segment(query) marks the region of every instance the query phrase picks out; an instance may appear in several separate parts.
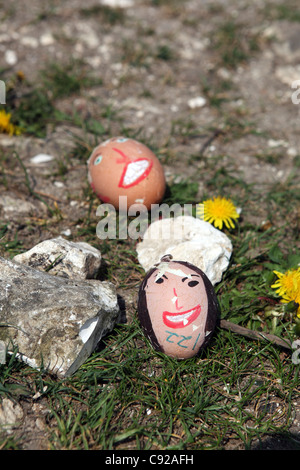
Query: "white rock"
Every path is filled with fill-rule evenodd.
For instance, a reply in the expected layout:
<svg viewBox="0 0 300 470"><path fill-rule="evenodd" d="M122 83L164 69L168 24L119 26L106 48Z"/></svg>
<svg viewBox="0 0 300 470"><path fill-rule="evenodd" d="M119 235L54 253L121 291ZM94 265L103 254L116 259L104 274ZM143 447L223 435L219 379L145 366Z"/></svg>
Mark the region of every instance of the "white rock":
<svg viewBox="0 0 300 470"><path fill-rule="evenodd" d="M1 340L0 341L0 364L5 364L6 362L6 347L5 343Z"/></svg>
<svg viewBox="0 0 300 470"><path fill-rule="evenodd" d="M62 235L67 236L67 237L71 236L72 233L70 229L66 229L62 231L61 234Z"/></svg>
<svg viewBox="0 0 300 470"><path fill-rule="evenodd" d="M196 96L198 97L193 98L188 101L188 104L189 108L193 109L205 106L206 102L206 100L205 98L201 96Z"/></svg>
<svg viewBox="0 0 300 470"><path fill-rule="evenodd" d="M108 6L112 8L125 8L129 7L134 6L134 0L101 0L101 4L104 5Z"/></svg>
<svg viewBox="0 0 300 470"><path fill-rule="evenodd" d="M281 146L286 147L288 147L288 143L283 140L279 140L269 139L268 142L268 146L272 148L276 148Z"/></svg>
<svg viewBox="0 0 300 470"><path fill-rule="evenodd" d="M92 279L100 267L101 261L101 254L99 250L84 242L73 242L59 237L43 241L26 252L15 256L14 261L43 271L53 265L49 270L49 274L54 274L72 279Z"/></svg>
<svg viewBox="0 0 300 470"><path fill-rule="evenodd" d="M20 38L20 43L25 46L27 46L33 48L37 48L38 46L38 40L34 37L28 36L24 36Z"/></svg>
<svg viewBox="0 0 300 470"><path fill-rule="evenodd" d="M40 41L41 45L46 46L51 45L56 41L51 33L44 33L44 34L40 36Z"/></svg>
<svg viewBox="0 0 300 470"><path fill-rule="evenodd" d="M4 57L7 64L10 65L14 65L16 64L18 59L17 58L16 52L12 50L6 50L5 53Z"/></svg>
<svg viewBox="0 0 300 470"><path fill-rule="evenodd" d="M38 154L31 158L30 161L35 164L44 163L46 163L53 160L54 158L53 156L46 154L40 153L42 154Z"/></svg>
<svg viewBox="0 0 300 470"><path fill-rule="evenodd" d="M54 184L57 188L64 188L65 186L65 184L63 182L59 181L55 181Z"/></svg>
<svg viewBox="0 0 300 470"><path fill-rule="evenodd" d="M23 411L20 405L12 401L7 398L3 398L3 399L0 405L0 429L5 431L9 434L13 432L14 426L15 428L23 417Z"/></svg>
<svg viewBox="0 0 300 470"><path fill-rule="evenodd" d="M214 227L209 223L190 216L180 216L178 217L161 219L154 222L150 225L144 234L142 242L138 243L136 249L138 255L138 259L143 268L147 271L156 263L160 261L161 257L167 254L171 254L174 260L187 261L199 267L208 277L213 285L221 280L223 272L227 269L232 252L232 244L229 238L222 232Z"/></svg>

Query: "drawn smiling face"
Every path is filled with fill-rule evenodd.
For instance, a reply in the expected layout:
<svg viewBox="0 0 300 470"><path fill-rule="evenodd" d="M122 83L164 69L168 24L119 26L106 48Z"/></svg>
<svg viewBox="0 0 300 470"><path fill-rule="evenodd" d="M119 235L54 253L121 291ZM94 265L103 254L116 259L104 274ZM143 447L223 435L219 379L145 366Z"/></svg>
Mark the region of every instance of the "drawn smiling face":
<svg viewBox="0 0 300 470"><path fill-rule="evenodd" d="M100 199L105 202L109 202L118 208L119 200L119 196L127 196L127 206L142 204L148 209L153 204L160 202L165 192L165 179L163 169L157 157L152 153L148 147L134 140L121 137L113 138L101 144L95 148L88 162L88 174L89 180L93 189Z"/></svg>
<svg viewBox="0 0 300 470"><path fill-rule="evenodd" d="M194 266L173 261L160 263L147 278L144 285L147 312L150 324L146 326L148 333L152 329L159 346L168 356L179 358L186 358L194 356L205 342L207 335L213 332L207 329L207 318L209 313L215 315L215 312L208 312L208 297L203 277ZM143 306L141 305L139 313L140 318L143 324Z"/></svg>

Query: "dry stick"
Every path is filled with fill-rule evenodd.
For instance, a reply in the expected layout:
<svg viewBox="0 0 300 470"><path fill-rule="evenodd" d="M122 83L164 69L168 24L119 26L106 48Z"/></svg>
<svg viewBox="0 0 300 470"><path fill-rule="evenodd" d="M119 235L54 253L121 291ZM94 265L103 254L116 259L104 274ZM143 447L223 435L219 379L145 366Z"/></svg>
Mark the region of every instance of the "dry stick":
<svg viewBox="0 0 300 470"><path fill-rule="evenodd" d="M199 155L202 156L206 149L219 135L223 135L224 133L225 132L219 129L216 129L213 133L209 138L207 141L205 141L200 150Z"/></svg>
<svg viewBox="0 0 300 470"><path fill-rule="evenodd" d="M220 320L220 327L222 328L252 339L265 340L289 350L293 349L289 340L284 340L275 335L263 333L246 328L225 320Z"/></svg>

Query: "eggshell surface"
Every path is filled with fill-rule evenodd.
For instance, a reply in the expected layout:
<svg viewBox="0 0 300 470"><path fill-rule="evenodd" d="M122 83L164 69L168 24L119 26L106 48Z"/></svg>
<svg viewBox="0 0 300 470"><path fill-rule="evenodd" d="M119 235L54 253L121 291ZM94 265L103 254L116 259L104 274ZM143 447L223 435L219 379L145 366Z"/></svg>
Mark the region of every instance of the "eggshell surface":
<svg viewBox="0 0 300 470"><path fill-rule="evenodd" d="M127 207L143 208L150 209L152 204L156 204L162 201L165 191L166 185L163 167L153 152L145 145L135 140L122 137L116 137L103 142L94 149L88 161L88 179L94 191L101 201L112 204L115 208L119 208L120 196L127 196Z"/></svg>
<svg viewBox="0 0 300 470"><path fill-rule="evenodd" d="M198 354L209 342L214 332L219 316L219 308L216 296L211 283L205 274L197 267L187 262L179 261L162 261L149 271L140 286L138 304L138 314L140 322L145 334L151 342L154 348L173 358L184 359L190 358Z"/></svg>

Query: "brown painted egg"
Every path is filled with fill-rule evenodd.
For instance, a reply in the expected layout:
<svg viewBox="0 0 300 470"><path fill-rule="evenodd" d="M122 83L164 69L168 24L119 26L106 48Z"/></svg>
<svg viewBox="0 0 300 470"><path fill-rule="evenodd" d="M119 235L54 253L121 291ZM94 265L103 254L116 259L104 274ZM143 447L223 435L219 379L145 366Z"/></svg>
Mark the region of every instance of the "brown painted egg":
<svg viewBox="0 0 300 470"><path fill-rule="evenodd" d="M181 261L173 261L171 255L165 255L159 264L155 265L147 274L140 286L138 304L138 316L143 330L155 349L163 352L168 356L179 359L185 359L197 355L209 342L213 334L219 318L219 305L212 284L204 273L197 267L187 262Z"/></svg>
<svg viewBox="0 0 300 470"><path fill-rule="evenodd" d="M92 153L88 161L88 179L94 191L102 202L106 202L111 204L118 209L119 207L120 196L127 196L127 208L131 206L150 209L152 204L158 204L162 199L164 195L166 186L164 172L162 165L152 151L143 144L135 140L122 137L116 137L108 140L97 146Z"/></svg>

